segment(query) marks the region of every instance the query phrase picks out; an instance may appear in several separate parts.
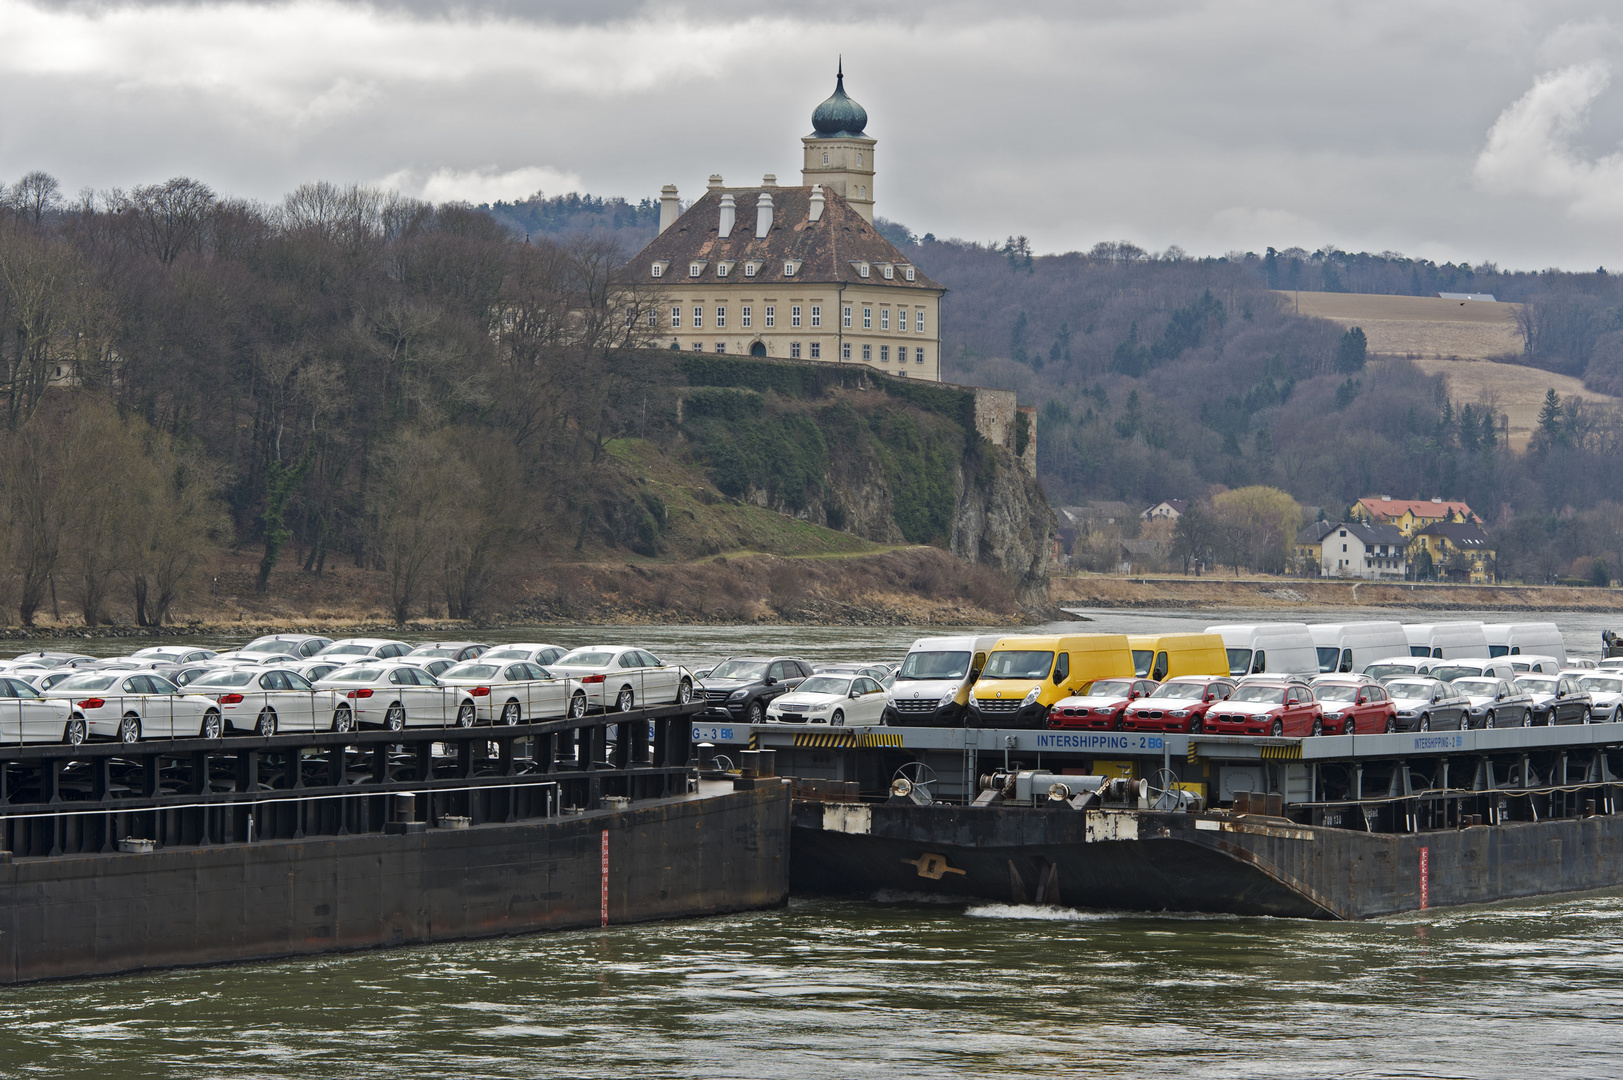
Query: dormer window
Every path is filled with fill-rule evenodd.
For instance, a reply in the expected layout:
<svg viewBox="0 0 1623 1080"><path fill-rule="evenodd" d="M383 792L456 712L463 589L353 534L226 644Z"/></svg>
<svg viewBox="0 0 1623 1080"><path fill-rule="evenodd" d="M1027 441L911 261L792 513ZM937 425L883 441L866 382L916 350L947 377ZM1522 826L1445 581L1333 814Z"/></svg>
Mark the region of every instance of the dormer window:
<svg viewBox="0 0 1623 1080"><path fill-rule="evenodd" d="M745 277L755 277L759 266L758 263L751 261L745 264L744 271Z"/></svg>
<svg viewBox="0 0 1623 1080"><path fill-rule="evenodd" d="M717 271L717 276L723 278L728 277L733 264L728 262L718 262Z"/></svg>
<svg viewBox="0 0 1623 1080"><path fill-rule="evenodd" d="M695 261L690 263L689 272L691 278L696 278L700 277L704 269L705 263L701 261Z"/></svg>
<svg viewBox="0 0 1623 1080"><path fill-rule="evenodd" d="M910 282L915 281L915 268L911 266L905 267L905 279Z"/></svg>
<svg viewBox="0 0 1623 1080"><path fill-rule="evenodd" d="M883 277L887 280L893 280L894 276L894 266L887 264L882 267Z"/></svg>
<svg viewBox="0 0 1623 1080"><path fill-rule="evenodd" d="M797 273L800 262L796 261L785 261L783 272L785 277L793 277Z"/></svg>
<svg viewBox="0 0 1623 1080"><path fill-rule="evenodd" d="M664 270L668 265L668 261L656 261L652 264L651 271L651 276L655 278L659 278L663 276Z"/></svg>
<svg viewBox="0 0 1623 1080"><path fill-rule="evenodd" d="M857 265L859 276L866 279L870 276L870 265L864 262Z"/></svg>

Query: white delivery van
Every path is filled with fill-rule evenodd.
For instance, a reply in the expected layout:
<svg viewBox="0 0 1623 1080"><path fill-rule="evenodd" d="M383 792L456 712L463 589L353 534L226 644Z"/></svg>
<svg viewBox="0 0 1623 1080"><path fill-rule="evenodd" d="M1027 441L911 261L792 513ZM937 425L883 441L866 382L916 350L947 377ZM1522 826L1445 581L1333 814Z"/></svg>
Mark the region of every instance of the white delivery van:
<svg viewBox="0 0 1623 1080"><path fill-rule="evenodd" d="M1309 631L1316 646L1320 673L1357 673L1374 660L1408 652L1408 641L1402 625L1394 621L1373 621L1358 623L1309 625Z"/></svg>
<svg viewBox="0 0 1623 1080"><path fill-rule="evenodd" d="M1552 622L1532 623L1483 623L1484 631L1489 647L1488 655L1494 657L1528 653L1556 657L1564 662L1567 658L1563 637L1557 625Z"/></svg>
<svg viewBox="0 0 1623 1080"><path fill-rule="evenodd" d="M1318 653L1307 625L1300 623L1267 623L1207 626L1205 633L1219 635L1223 640L1227 654L1231 676L1262 673L1277 674L1297 674L1310 677L1319 673Z"/></svg>
<svg viewBox="0 0 1623 1080"><path fill-rule="evenodd" d="M1483 624L1477 621L1460 621L1428 624L1403 624L1411 655L1446 659L1470 657L1485 657L1490 655Z"/></svg>
<svg viewBox="0 0 1623 1080"><path fill-rule="evenodd" d="M962 723L970 691L985 665L987 656L1002 636L990 635L975 637L944 637L919 639L914 642L896 674L895 682L888 692L882 723L895 725L957 726Z"/></svg>

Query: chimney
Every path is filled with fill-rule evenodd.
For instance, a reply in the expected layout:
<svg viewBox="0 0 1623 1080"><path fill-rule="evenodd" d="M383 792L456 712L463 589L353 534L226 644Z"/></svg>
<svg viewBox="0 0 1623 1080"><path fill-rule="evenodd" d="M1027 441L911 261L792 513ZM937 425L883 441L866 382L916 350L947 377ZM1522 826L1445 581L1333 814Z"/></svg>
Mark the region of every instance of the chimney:
<svg viewBox="0 0 1623 1080"><path fill-rule="evenodd" d="M718 234L719 238L728 238L735 224L736 210L734 196L730 194L722 194L719 217Z"/></svg>
<svg viewBox="0 0 1623 1080"><path fill-rule="evenodd" d="M809 202L809 220L813 222L819 221L825 207L825 200L821 184L817 184L812 186Z"/></svg>
<svg viewBox="0 0 1623 1080"><path fill-rule="evenodd" d="M764 191L758 196L757 209L756 238L766 238L772 226L773 214L773 204L770 192Z"/></svg>
<svg viewBox="0 0 1623 1080"><path fill-rule="evenodd" d="M708 190L721 190L724 186L723 179L720 174L712 174L709 178L708 185Z"/></svg>
<svg viewBox="0 0 1623 1080"><path fill-rule="evenodd" d="M778 186L775 174L767 173L763 175L762 187L773 188Z"/></svg>
<svg viewBox="0 0 1623 1080"><path fill-rule="evenodd" d="M659 229L661 233L676 221L679 215L678 189L672 184L663 185L661 193Z"/></svg>

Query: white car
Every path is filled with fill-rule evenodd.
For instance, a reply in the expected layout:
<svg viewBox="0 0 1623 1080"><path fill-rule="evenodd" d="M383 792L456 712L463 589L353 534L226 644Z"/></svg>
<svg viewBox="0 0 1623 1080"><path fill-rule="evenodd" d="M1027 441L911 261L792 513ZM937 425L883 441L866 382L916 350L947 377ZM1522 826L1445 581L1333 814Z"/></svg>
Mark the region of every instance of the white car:
<svg viewBox="0 0 1623 1080"><path fill-rule="evenodd" d="M566 654L547 668L554 674L572 678L578 683L587 709L603 711L611 707L616 711L628 711L639 706L650 707L669 703L686 704L692 700L694 680L690 672L679 665L668 664L645 651L628 646L585 646Z"/></svg>
<svg viewBox="0 0 1623 1080"><path fill-rule="evenodd" d="M766 718L768 722L793 723L825 723L835 727L850 724L879 724L885 704L885 692L877 680L865 675L843 674L817 674L805 679L794 691L775 698L767 707Z"/></svg>
<svg viewBox="0 0 1623 1080"><path fill-rule="evenodd" d="M1583 669L1592 671L1598 668L1599 664L1596 660L1588 658L1576 658L1568 656L1567 665L1568 669Z"/></svg>
<svg viewBox="0 0 1623 1080"><path fill-rule="evenodd" d="M470 727L478 723L499 723L509 726L538 720L564 717L571 707L572 696L578 695L577 716L585 714L584 692L572 691L571 679L556 676L538 665L524 661L490 662L481 657L454 665L437 677L441 684L455 693L457 727Z"/></svg>
<svg viewBox="0 0 1623 1080"><path fill-rule="evenodd" d="M140 649L129 655L131 659L146 660L176 664L187 664L214 659L218 654L213 650L191 647L169 646L155 646Z"/></svg>
<svg viewBox="0 0 1623 1080"><path fill-rule="evenodd" d="M18 668L7 672L7 677L19 679L41 693L76 673L73 669L38 669Z"/></svg>
<svg viewBox="0 0 1623 1080"><path fill-rule="evenodd" d="M397 659L398 662L414 665L428 672L437 678L445 671L457 663L456 661L442 657L430 657L408 654Z"/></svg>
<svg viewBox="0 0 1623 1080"><path fill-rule="evenodd" d="M43 698L36 688L23 679L12 677L0 677L0 743L7 744L64 742L74 745L82 744L87 739L87 722L81 718L74 719L70 702Z"/></svg>
<svg viewBox="0 0 1623 1080"><path fill-rule="evenodd" d="M189 694L158 674L140 672L96 671L79 672L43 693L46 698L70 701L73 717L86 720L88 736L114 738L129 745L148 737L196 737L216 740L223 734L223 718L217 703L209 697Z"/></svg>
<svg viewBox="0 0 1623 1080"><path fill-rule="evenodd" d="M266 738L282 731L352 730L354 721L352 709L336 709L334 692L319 691L299 673L288 669L261 670L255 667L241 667L221 671L196 679L188 685L187 692L214 698L230 730L249 731Z"/></svg>
<svg viewBox="0 0 1623 1080"><path fill-rule="evenodd" d="M20 665L24 664L41 667L70 667L77 662L89 661L97 659L84 654L45 651L38 651L20 654L8 662Z"/></svg>
<svg viewBox="0 0 1623 1080"><path fill-rule="evenodd" d="M392 639L350 638L331 642L313 656L326 660L341 659L348 663L371 659L385 660L403 656L412 650L408 643Z"/></svg>
<svg viewBox="0 0 1623 1080"><path fill-rule="evenodd" d="M349 666L330 673L314 684L317 690L335 691L334 712L351 711L354 725L367 724L398 731L408 727L448 727L456 714L450 690L441 686L434 677L418 666L398 661L374 661Z"/></svg>
<svg viewBox="0 0 1623 1080"><path fill-rule="evenodd" d="M464 642L432 642L419 645L409 651L407 657L432 659L443 658L458 662L476 659L491 647L486 643Z"/></svg>
<svg viewBox="0 0 1623 1080"><path fill-rule="evenodd" d="M1575 675L1579 686L1590 694L1593 704L1593 712L1597 722L1614 723L1623 718L1623 673L1603 670L1585 670L1568 673Z"/></svg>
<svg viewBox="0 0 1623 1080"><path fill-rule="evenodd" d="M479 658L487 661L508 660L520 660L538 664L544 667L549 666L569 651L561 646L542 643L511 643L494 646Z"/></svg>
<svg viewBox="0 0 1623 1080"><path fill-rule="evenodd" d="M295 660L308 658L330 643L329 639L317 636L296 634L262 636L236 649L220 652L212 659L254 659L270 656L286 656Z"/></svg>
<svg viewBox="0 0 1623 1080"><path fill-rule="evenodd" d="M340 659L322 660L316 659L283 665L283 669L295 672L302 676L307 680L313 683L330 673L348 665Z"/></svg>

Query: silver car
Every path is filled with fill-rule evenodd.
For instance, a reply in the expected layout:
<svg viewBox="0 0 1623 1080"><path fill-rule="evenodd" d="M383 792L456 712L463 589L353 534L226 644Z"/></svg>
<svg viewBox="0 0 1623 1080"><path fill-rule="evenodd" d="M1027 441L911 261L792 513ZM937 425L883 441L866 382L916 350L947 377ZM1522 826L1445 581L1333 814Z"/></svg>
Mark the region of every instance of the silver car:
<svg viewBox="0 0 1623 1080"><path fill-rule="evenodd" d="M479 657L487 661L510 660L528 661L546 667L570 651L560 646L542 643L511 643L495 646Z"/></svg>
<svg viewBox="0 0 1623 1080"><path fill-rule="evenodd" d="M1614 723L1623 718L1623 674L1596 670L1577 673L1578 685L1590 694L1596 722Z"/></svg>
<svg viewBox="0 0 1623 1080"><path fill-rule="evenodd" d="M188 685L187 692L212 697L216 702L229 728L268 737L283 731L351 731L354 725L353 710L335 708L335 694L330 691L319 691L299 673L288 669L261 670L255 667L243 667L221 671L198 679Z"/></svg>
<svg viewBox="0 0 1623 1080"><path fill-rule="evenodd" d="M477 723L499 723L510 726L542 719L565 717L569 708L573 687L570 678L557 676L539 665L521 661L491 663L482 657L452 666L437 678L456 695L456 726L470 727Z"/></svg>
<svg viewBox="0 0 1623 1080"><path fill-rule="evenodd" d="M43 698L36 688L20 677L0 677L0 743L8 744L61 742L77 745L83 743L88 735L88 724L82 717L74 719L70 701Z"/></svg>
<svg viewBox="0 0 1623 1080"><path fill-rule="evenodd" d="M86 720L88 736L115 738L124 743L136 743L149 736L177 738L196 737L215 740L223 734L223 719L217 703L212 698L188 693L159 675L142 672L114 672L97 670L76 673L43 694L48 698L70 701L73 718Z"/></svg>
<svg viewBox="0 0 1623 1080"><path fill-rule="evenodd" d="M433 676L418 666L394 660L366 662L339 669L314 684L317 690L335 691L334 711L350 711L352 718L346 723L377 726L396 731L411 727L448 727L454 716L452 692L439 684Z"/></svg>
<svg viewBox="0 0 1623 1080"><path fill-rule="evenodd" d="M584 715L587 710L605 711L611 707L616 711L628 711L639 706L648 707L669 703L686 704L692 700L694 679L689 671L679 665L669 664L645 651L630 647L602 645L577 648L547 667L555 674L573 678L579 686L579 694L572 697L570 716ZM580 701L580 711L576 712L576 698Z"/></svg>

